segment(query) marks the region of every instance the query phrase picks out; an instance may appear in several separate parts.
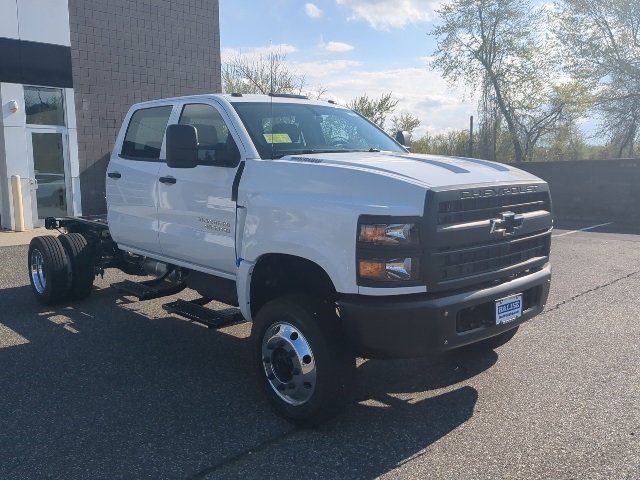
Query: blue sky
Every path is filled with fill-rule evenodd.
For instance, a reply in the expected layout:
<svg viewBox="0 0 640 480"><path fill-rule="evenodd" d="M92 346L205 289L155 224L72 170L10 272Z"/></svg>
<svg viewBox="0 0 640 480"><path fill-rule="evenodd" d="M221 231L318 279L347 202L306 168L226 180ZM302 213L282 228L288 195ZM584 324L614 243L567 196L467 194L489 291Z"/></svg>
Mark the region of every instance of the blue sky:
<svg viewBox="0 0 640 480"><path fill-rule="evenodd" d="M271 44L285 53L292 69L304 75L311 90L321 84L326 89L329 96L344 103L363 93L375 96L391 90L400 101L396 114L405 111L418 116L424 124L416 132L419 136L427 130L432 133L468 127L469 115L474 114L475 102L469 98L465 99L462 90L449 87L437 73L428 69L428 57L433 53L434 41L428 34L433 26L435 0L316 0L312 2L293 0L272 0L268 2L251 0L220 0L222 60L238 53L253 55L268 51Z"/></svg>

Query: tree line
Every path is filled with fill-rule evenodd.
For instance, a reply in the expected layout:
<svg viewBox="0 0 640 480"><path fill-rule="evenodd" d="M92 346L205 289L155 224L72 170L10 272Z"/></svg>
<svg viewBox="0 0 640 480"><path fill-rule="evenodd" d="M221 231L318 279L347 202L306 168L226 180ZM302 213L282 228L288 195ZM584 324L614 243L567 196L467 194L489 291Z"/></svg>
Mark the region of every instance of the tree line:
<svg viewBox="0 0 640 480"><path fill-rule="evenodd" d="M472 140L468 129L432 135L428 134L414 141L412 149L417 152L451 155L468 155L500 161L554 160L635 156L640 140L640 0L558 0L552 4L521 0L450 0L440 5L437 24L430 33L437 41L431 68L440 73L451 85L462 86L478 99L475 136ZM309 93L304 77L297 75L287 66L284 55L276 52L255 59L239 56L226 64L223 69L224 91L244 93ZM398 102L391 91L375 99L365 94L353 100L347 105L391 132L402 130L413 132L420 126L420 120L407 112L396 113ZM590 144L580 125L586 120L597 125L596 137L603 140L598 145ZM325 95L327 90L321 87L310 93L318 99Z"/></svg>

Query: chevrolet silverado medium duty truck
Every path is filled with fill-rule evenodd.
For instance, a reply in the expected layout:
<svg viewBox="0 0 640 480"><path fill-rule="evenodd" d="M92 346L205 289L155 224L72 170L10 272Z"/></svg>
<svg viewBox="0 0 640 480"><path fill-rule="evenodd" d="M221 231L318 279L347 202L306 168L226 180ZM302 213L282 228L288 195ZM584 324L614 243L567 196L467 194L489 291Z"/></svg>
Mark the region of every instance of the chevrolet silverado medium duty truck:
<svg viewBox="0 0 640 480"><path fill-rule="evenodd" d="M389 358L426 356L470 345L490 349L511 339L520 325L541 312L549 294L550 276L551 202L547 183L512 166L476 159L412 154L402 131L395 140L359 114L335 104L288 95L262 96L233 94L192 96L140 103L130 108L116 140L106 175L107 216L46 219L46 228L64 230L64 235L34 238L28 252L28 268L35 299L47 305L83 299L91 293L95 277L111 267L144 279L138 282L127 280L114 285L124 294L143 300L175 295L188 287L202 297L196 301L176 300L164 305L165 310L215 328L246 320L252 322L253 359L260 384L277 411L292 422L309 426L329 418L348 402L355 371L355 357Z"/></svg>

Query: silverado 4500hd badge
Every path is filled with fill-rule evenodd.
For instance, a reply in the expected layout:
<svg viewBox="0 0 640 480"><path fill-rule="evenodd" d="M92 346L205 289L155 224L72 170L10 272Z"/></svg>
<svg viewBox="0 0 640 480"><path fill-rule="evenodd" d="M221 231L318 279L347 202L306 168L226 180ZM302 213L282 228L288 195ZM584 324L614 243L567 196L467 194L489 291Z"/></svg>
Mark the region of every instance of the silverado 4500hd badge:
<svg viewBox="0 0 640 480"><path fill-rule="evenodd" d="M230 223L203 217L198 217L199 222L203 223L206 228L215 231L226 233L231 233L230 227Z"/></svg>

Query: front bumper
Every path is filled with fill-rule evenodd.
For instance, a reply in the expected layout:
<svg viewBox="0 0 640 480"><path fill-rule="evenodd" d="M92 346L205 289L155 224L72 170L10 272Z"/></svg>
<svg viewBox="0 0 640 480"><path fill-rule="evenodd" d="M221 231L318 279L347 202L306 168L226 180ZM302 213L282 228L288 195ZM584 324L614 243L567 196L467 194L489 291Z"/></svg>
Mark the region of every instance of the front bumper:
<svg viewBox="0 0 640 480"><path fill-rule="evenodd" d="M501 284L473 291L434 295L424 294L395 297L369 297L358 295L341 297L338 302L344 332L355 353L366 358L408 358L440 353L492 337L515 327L541 313L548 298L552 268L547 264L538 271ZM524 293L523 316L505 325L495 326L494 301L519 293Z"/></svg>

